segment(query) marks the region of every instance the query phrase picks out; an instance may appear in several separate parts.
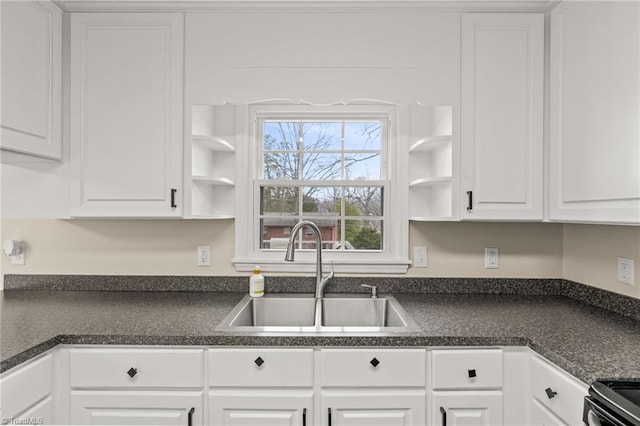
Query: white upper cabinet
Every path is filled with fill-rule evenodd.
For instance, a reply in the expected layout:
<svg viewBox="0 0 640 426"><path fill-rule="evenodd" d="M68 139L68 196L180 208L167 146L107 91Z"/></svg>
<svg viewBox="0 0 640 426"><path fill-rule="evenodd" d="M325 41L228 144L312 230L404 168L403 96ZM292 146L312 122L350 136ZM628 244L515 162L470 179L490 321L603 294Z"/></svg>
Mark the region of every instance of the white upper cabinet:
<svg viewBox="0 0 640 426"><path fill-rule="evenodd" d="M70 67L71 89L71 161L72 173L71 202L72 216L135 217L169 217L182 215L182 152L183 14L109 13L90 13L71 15L71 62Z"/></svg>
<svg viewBox="0 0 640 426"><path fill-rule="evenodd" d="M544 67L544 16L540 14L467 14L462 17L461 111L461 218L468 220L543 220L543 89Z"/></svg>
<svg viewBox="0 0 640 426"><path fill-rule="evenodd" d="M559 221L640 224L640 96L640 6L638 2L611 1L607 2L563 2L551 12L550 89L550 219Z"/></svg>
<svg viewBox="0 0 640 426"><path fill-rule="evenodd" d="M1 22L1 93L0 148L47 158L60 159L62 154L61 143L61 45L62 11L50 1L4 1L0 2Z"/></svg>

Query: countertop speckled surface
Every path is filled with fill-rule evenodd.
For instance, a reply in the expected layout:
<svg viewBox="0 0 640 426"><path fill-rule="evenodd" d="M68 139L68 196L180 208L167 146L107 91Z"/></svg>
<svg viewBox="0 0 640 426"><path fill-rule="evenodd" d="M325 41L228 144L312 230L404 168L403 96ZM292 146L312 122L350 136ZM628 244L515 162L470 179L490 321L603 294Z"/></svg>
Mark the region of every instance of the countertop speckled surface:
<svg viewBox="0 0 640 426"><path fill-rule="evenodd" d="M386 337L320 336L255 336L217 332L216 328L242 297L241 293L195 292L25 291L4 291L0 300L1 324L0 342L1 352L1 372L59 344L151 344L174 345L268 345L311 346L528 346L588 384L597 378L640 378L640 322L563 296L472 294L395 294L397 299L422 330L418 332Z"/></svg>

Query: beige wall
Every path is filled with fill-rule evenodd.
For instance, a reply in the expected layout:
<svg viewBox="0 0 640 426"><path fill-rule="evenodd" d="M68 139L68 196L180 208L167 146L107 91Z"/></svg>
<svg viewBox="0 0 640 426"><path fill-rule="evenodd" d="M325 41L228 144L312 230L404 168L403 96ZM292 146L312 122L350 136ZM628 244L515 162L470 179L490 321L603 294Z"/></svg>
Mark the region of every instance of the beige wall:
<svg viewBox="0 0 640 426"><path fill-rule="evenodd" d="M563 278L634 297L640 298L640 227L595 225L583 225L565 224L563 240ZM617 257L624 257L634 259L635 265L635 281L633 286L617 283Z"/></svg>
<svg viewBox="0 0 640 426"><path fill-rule="evenodd" d="M408 276L453 277L489 277L564 278L635 297L640 297L640 227L531 223L479 223L457 222L445 223L410 223L410 246L423 245L429 249L429 268L410 268ZM232 220L209 221L189 220L66 220L44 219L2 219L1 238L17 238L28 242L26 266L10 265L8 257L2 256L2 273L29 274L179 275L239 275L231 263L234 251L234 224ZM617 256L633 258L636 266L635 286L616 283ZM212 267L195 267L197 245L212 245ZM500 251L500 269L484 269L484 247L498 247Z"/></svg>
<svg viewBox="0 0 640 426"><path fill-rule="evenodd" d="M413 246L428 246L429 268L411 268L409 273L413 276L468 277L503 277L560 278L562 273L562 225L542 223L484 223L452 222L448 223L416 222L410 225L410 256L413 256ZM498 247L500 251L499 269L484 269L484 251L485 247Z"/></svg>

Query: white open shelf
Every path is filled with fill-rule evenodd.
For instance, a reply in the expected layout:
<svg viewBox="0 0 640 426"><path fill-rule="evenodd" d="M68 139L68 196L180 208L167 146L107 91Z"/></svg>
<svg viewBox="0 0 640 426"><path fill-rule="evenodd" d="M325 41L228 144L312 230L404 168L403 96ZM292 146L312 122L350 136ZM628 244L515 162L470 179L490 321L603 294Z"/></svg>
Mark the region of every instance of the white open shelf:
<svg viewBox="0 0 640 426"><path fill-rule="evenodd" d="M410 113L409 182L409 214L410 220L421 221L438 221L453 220L453 123L452 106L425 106L416 104L411 107Z"/></svg>
<svg viewBox="0 0 640 426"><path fill-rule="evenodd" d="M220 151L235 152L235 148L226 140L215 136L199 135L192 135L192 139L195 143L200 144L209 149L213 151Z"/></svg>
<svg viewBox="0 0 640 426"><path fill-rule="evenodd" d="M228 104L222 105L192 105L192 120L190 152L191 158L190 169L187 173L191 208L188 217L196 219L228 219L234 217L235 202L236 138L236 107Z"/></svg>

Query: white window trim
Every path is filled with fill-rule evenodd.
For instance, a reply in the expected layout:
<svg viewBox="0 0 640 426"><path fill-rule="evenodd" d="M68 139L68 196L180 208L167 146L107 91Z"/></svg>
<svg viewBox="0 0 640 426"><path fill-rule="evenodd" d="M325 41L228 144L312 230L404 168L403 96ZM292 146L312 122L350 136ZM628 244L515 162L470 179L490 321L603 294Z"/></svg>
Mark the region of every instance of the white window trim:
<svg viewBox="0 0 640 426"><path fill-rule="evenodd" d="M244 108L245 125L240 138L245 140L236 149L238 170L245 170L249 173L238 174L236 181L235 257L232 261L237 271L248 272L253 270L254 265L260 265L263 271L283 273L315 272L315 251L297 251L295 262L284 262L284 250L261 250L255 239L258 223L256 219L258 206L254 192L254 179L261 179L257 174L260 169L261 160L256 144L257 124L259 117L265 116L309 114L313 116L347 114L349 118L378 116L383 115L389 119L386 154L388 189L385 194L384 225L384 248L380 251L323 251L323 270L328 271L332 263L336 273L361 274L406 274L410 262L408 255L408 200L406 164L402 161L403 147L407 146L406 141L399 139L405 133L400 131L397 118L397 105L378 101L357 101L320 106L301 102L260 102L248 105Z"/></svg>

